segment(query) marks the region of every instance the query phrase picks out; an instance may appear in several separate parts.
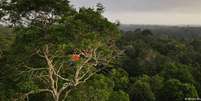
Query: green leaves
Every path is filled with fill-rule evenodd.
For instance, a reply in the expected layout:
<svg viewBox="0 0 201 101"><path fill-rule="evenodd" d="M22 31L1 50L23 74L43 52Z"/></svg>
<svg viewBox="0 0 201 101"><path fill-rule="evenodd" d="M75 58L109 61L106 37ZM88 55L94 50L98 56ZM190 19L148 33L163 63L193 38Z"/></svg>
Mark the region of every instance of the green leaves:
<svg viewBox="0 0 201 101"><path fill-rule="evenodd" d="M160 98L165 100L163 101L171 101L169 100L181 101L185 99L183 98L194 98L198 97L198 94L194 86L190 84L186 83L182 83L179 81L175 79L170 79L172 80L168 80L165 84L161 91L160 97L162 97Z"/></svg>
<svg viewBox="0 0 201 101"><path fill-rule="evenodd" d="M13 44L9 52L5 66L6 70L13 70L11 80L17 82L13 85L18 87L14 89L16 93L26 93L30 91L38 91L44 88L54 92L52 95L45 95L49 98L47 100L54 98L58 95L59 99L63 99L66 91L72 90L87 80L92 76L101 70L106 67L112 67L111 63L114 57L116 58L117 49L115 43L119 36L119 31L115 24L111 23L101 15L102 9L100 4L97 9L85 8L81 8L78 12L70 6L68 0L12 0L0 8L8 15L6 20L15 26L16 39ZM98 94L94 96L91 96L95 101L100 100L104 101L109 99L109 97L113 91L114 83L118 83L122 86L124 82L128 82L127 76L123 77L119 82L114 82L109 78L102 76L97 76L93 83L90 85L98 85L94 87L86 85L86 89L85 92L89 92L86 90L95 90L89 94ZM80 61L73 62L70 57L73 54L80 54ZM82 54L87 49L93 56L90 58ZM37 99L44 95L38 94L29 99ZM48 70L34 72L31 70L37 70L41 68L48 69ZM127 73L121 74L114 74L113 79L118 79L114 76L122 76ZM80 50L75 53L75 49ZM10 76L10 74L6 74L6 76ZM23 73L25 75L18 75ZM56 82L55 86L52 84ZM122 88L117 86L118 89ZM97 95L101 93L101 96ZM121 93L123 96L126 95ZM64 88L64 90L59 90ZM57 94L55 92L61 93Z"/></svg>
<svg viewBox="0 0 201 101"><path fill-rule="evenodd" d="M39 19L42 20L42 16L43 17L47 16L47 14L51 15L51 17L49 16L48 18L50 22L48 23L54 23L54 20L57 20L59 16L60 17L62 16L71 14L71 13L75 11L70 7L69 2L68 0L6 0L7 2L5 3L1 2L1 8L2 12L6 12L4 16L3 14L4 17L7 16L5 20L6 20L13 24L26 26L34 23L38 23L40 22ZM1 20L3 20L2 18Z"/></svg>
<svg viewBox="0 0 201 101"><path fill-rule="evenodd" d="M30 80L30 81L21 82L17 84L17 85L19 89L19 91L23 92L27 93L25 92L33 91L37 91L38 87L34 82Z"/></svg>
<svg viewBox="0 0 201 101"><path fill-rule="evenodd" d="M130 101L129 98L128 94L122 91L114 91L110 96L108 101Z"/></svg>
<svg viewBox="0 0 201 101"><path fill-rule="evenodd" d="M151 89L150 84L146 82L141 80L137 80L135 83L130 86L129 94L131 95L132 99L132 100L143 101L155 101L156 98L155 98L154 94Z"/></svg>
<svg viewBox="0 0 201 101"><path fill-rule="evenodd" d="M108 76L100 74L97 74L85 84L80 86L79 88L72 92L68 98L66 98L70 101L129 101L129 97L127 93L121 90L117 90L117 91L113 88L117 85L119 84L114 82L115 79L113 79Z"/></svg>

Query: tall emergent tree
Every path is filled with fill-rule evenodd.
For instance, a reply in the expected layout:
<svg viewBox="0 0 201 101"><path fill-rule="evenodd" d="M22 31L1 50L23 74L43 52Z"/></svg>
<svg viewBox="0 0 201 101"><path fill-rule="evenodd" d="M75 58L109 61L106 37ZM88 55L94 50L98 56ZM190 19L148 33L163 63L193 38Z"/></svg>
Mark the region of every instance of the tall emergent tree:
<svg viewBox="0 0 201 101"><path fill-rule="evenodd" d="M81 8L78 12L70 6L68 0L3 0L0 5L1 9L1 21L11 25L15 28L16 38L15 42L12 47L5 60L6 64L1 69L6 70L2 77L5 77L10 80L10 85L5 88L15 90L16 94L9 94L11 99L21 101L25 100L41 98L45 100L60 101L65 101L69 93L75 88L89 79L95 74L105 68L108 68L114 58L118 55L116 50L115 41L119 37L119 32L115 24L111 23L105 18L101 14L103 10L102 6L98 5L97 9L87 8Z"/></svg>

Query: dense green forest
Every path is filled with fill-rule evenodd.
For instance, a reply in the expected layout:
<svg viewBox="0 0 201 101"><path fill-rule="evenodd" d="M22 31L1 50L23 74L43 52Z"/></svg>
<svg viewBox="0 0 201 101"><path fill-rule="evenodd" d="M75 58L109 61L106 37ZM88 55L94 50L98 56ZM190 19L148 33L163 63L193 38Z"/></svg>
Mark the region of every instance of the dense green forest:
<svg viewBox="0 0 201 101"><path fill-rule="evenodd" d="M182 101L186 98L199 98L201 94L201 38L197 37L188 39L180 38L176 38L173 36L153 34L150 30L120 31L118 28L118 24L110 22L106 18L102 16L104 9L103 5L99 4L94 8L81 8L78 10L69 5L69 1L63 0L9 0L11 1L3 0L1 3L0 16L2 22L9 22L7 26L0 27L0 101Z"/></svg>

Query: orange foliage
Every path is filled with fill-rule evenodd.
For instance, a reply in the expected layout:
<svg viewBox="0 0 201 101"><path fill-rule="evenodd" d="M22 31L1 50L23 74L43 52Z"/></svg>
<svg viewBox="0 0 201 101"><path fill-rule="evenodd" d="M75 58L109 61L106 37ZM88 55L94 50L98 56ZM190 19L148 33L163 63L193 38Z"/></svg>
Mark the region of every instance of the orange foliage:
<svg viewBox="0 0 201 101"><path fill-rule="evenodd" d="M75 62L80 60L80 55L76 54L73 54L71 58L71 60Z"/></svg>

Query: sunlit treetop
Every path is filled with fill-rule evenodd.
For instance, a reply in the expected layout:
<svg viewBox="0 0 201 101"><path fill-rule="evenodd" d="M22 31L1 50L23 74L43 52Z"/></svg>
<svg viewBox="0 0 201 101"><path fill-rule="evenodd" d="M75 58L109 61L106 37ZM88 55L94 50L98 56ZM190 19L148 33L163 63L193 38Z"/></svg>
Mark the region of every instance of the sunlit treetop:
<svg viewBox="0 0 201 101"><path fill-rule="evenodd" d="M22 24L26 24L31 22L35 20L35 21L39 19L46 19L50 21L52 24L54 20L59 18L62 16L71 14L75 10L69 5L69 1L67 0L4 0L0 2L0 8L1 8L0 12L1 22L6 22L9 24L15 24L17 25ZM52 19L52 22L51 21Z"/></svg>

